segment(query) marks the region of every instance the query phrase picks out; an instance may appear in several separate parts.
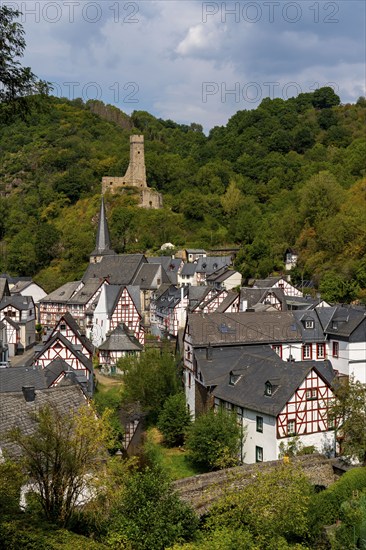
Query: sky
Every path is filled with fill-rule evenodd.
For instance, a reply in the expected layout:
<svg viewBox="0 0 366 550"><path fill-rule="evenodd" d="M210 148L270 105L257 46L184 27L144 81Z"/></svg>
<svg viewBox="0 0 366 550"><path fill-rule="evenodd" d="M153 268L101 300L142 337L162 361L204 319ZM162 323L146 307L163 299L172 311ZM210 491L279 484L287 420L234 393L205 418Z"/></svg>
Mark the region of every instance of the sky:
<svg viewBox="0 0 366 550"><path fill-rule="evenodd" d="M54 95L72 98L97 99L116 106L128 114L135 110L147 111L157 117L187 124L194 122L202 125L207 133L214 126L226 124L229 118L239 110L255 108L264 97L280 97L284 99L325 86L332 86L343 103L354 102L362 95L366 95L366 4L365 0L309 1L264 0L235 2L186 0L100 1L77 0L53 1L2 1L24 13L19 20L23 24L27 46L22 64L29 66L37 76L52 83Z"/></svg>

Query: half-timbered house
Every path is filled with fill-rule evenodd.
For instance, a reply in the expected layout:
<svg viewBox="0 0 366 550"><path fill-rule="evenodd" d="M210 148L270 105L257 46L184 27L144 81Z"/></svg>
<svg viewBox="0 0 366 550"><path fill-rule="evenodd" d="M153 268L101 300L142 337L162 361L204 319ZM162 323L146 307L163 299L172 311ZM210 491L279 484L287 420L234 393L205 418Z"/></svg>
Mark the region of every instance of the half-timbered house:
<svg viewBox="0 0 366 550"><path fill-rule="evenodd" d="M143 328L140 301L140 291L139 287L130 285L126 286L112 285L108 285L103 287L98 303L94 311L94 320L90 338L94 344L98 347L106 340L107 333L113 330L123 323L132 331L136 339L143 345L145 332Z"/></svg>
<svg viewBox="0 0 366 550"><path fill-rule="evenodd" d="M99 363L105 372L109 373L114 372L117 363L119 359L128 355L135 355L140 353L143 347L128 328L125 324L119 324L112 332L108 334L106 340L98 347L99 357Z"/></svg>
<svg viewBox="0 0 366 550"><path fill-rule="evenodd" d="M197 260L196 273L196 279L198 285L202 284L206 284L207 275L208 276L224 267L229 267L232 263L232 256L209 256L207 257L201 257Z"/></svg>
<svg viewBox="0 0 366 550"><path fill-rule="evenodd" d="M73 344L64 336L58 331L42 346L37 349L32 364L36 366L52 372L52 377L55 376L54 384L58 384L68 373L72 374L80 385L85 385L87 393L91 396L94 388L93 383L93 368L92 361L82 353L82 345Z"/></svg>
<svg viewBox="0 0 366 550"><path fill-rule="evenodd" d="M221 289L230 290L237 287L240 287L242 283L242 277L240 273L234 270L227 267L222 267L222 268L209 275L206 276L206 284L213 287L217 289Z"/></svg>
<svg viewBox="0 0 366 550"><path fill-rule="evenodd" d="M213 348L209 359L205 350L196 351L196 359L201 378L201 386L207 393L201 390L200 394L205 400L204 406L210 406L213 400L214 408L222 407L235 412L246 436L242 445L241 458L244 463L251 463L278 459L281 443L286 444L296 435L302 445L314 447L317 451L329 453L333 451L335 443L333 424L328 419L329 406L334 397L332 386L334 372L329 362L315 363L298 362L295 369L292 364L283 361L267 346L254 346L250 348L233 349L223 348Z"/></svg>
<svg viewBox="0 0 366 550"><path fill-rule="evenodd" d="M256 279L253 288L269 289L278 288L282 289L286 296L303 296L302 292L292 285L285 279L282 277L269 277L265 279Z"/></svg>
<svg viewBox="0 0 366 550"><path fill-rule="evenodd" d="M77 322L69 312L66 312L60 319L48 337L51 338L58 332L64 336L73 346L77 346L77 349L80 349L83 354L90 359L92 359L94 351L94 347L90 340L85 336L85 331L81 329Z"/></svg>
<svg viewBox="0 0 366 550"><path fill-rule="evenodd" d="M103 285L109 284L108 280L92 278L85 281L83 285L68 301L66 307L72 316L83 329L92 321L90 318L90 311L92 313L98 301Z"/></svg>
<svg viewBox="0 0 366 550"><path fill-rule="evenodd" d="M43 327L48 328L53 328L60 319L68 310L67 305L71 299L83 286L82 281L73 281L75 282L70 282L63 285L40 300L39 304L40 310L40 322Z"/></svg>
<svg viewBox="0 0 366 550"><path fill-rule="evenodd" d="M33 346L36 340L35 335L36 312L34 303L32 298L29 296L13 295L15 296L4 296L0 303L0 320L2 320L6 317L15 322L20 327L19 338L17 344L17 352L19 353Z"/></svg>
<svg viewBox="0 0 366 550"><path fill-rule="evenodd" d="M151 331L155 336L164 337L170 336L177 337L178 331L179 329L184 327L186 319L189 300L188 295L190 287L182 287L178 288L173 285L166 289L154 302L151 313Z"/></svg>

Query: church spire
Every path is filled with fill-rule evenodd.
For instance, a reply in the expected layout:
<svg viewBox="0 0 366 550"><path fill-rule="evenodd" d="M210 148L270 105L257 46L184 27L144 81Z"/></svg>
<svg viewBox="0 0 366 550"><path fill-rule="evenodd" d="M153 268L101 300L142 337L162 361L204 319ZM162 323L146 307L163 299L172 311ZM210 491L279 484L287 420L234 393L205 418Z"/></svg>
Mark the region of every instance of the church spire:
<svg viewBox="0 0 366 550"><path fill-rule="evenodd" d="M90 256L90 262L95 263L100 262L103 256L110 255L115 255L114 251L110 247L110 239L105 208L103 195L102 195L98 226L96 240L96 247Z"/></svg>

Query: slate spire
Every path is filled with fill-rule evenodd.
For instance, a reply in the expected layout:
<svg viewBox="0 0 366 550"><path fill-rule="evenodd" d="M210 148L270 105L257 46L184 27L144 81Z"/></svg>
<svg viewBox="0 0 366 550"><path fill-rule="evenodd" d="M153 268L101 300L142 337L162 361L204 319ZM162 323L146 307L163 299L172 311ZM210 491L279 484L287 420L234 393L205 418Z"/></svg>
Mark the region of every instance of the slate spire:
<svg viewBox="0 0 366 550"><path fill-rule="evenodd" d="M110 239L108 226L103 196L102 195L98 226L96 240L96 247L90 256L90 261L94 263L100 261L102 258L102 256L111 255L115 254L113 250L110 247Z"/></svg>

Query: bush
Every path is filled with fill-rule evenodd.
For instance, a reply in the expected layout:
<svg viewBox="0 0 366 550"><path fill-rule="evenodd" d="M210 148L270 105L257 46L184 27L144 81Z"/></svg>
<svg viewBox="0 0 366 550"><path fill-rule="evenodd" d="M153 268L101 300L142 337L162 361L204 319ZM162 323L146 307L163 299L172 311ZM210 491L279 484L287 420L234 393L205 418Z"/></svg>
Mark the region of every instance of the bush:
<svg viewBox="0 0 366 550"><path fill-rule="evenodd" d="M366 488L366 467L359 467L351 470L347 472L335 483L325 490L314 495L311 501L309 509L309 525L311 525L313 530L313 536L318 536L323 525L331 525L340 519L342 502L343 503L351 498L355 491L361 491Z"/></svg>
<svg viewBox="0 0 366 550"><path fill-rule="evenodd" d="M190 453L191 460L198 465L210 469L217 469L234 466L238 463L238 458L242 437L242 430L237 422L236 415L223 409L220 409L216 412L213 410L199 416L187 431L187 436L186 445Z"/></svg>
<svg viewBox="0 0 366 550"><path fill-rule="evenodd" d="M158 427L164 438L164 443L168 446L178 446L183 444L186 431L191 422L190 414L187 407L184 393L178 393L178 394L170 396L165 402L158 419Z"/></svg>

